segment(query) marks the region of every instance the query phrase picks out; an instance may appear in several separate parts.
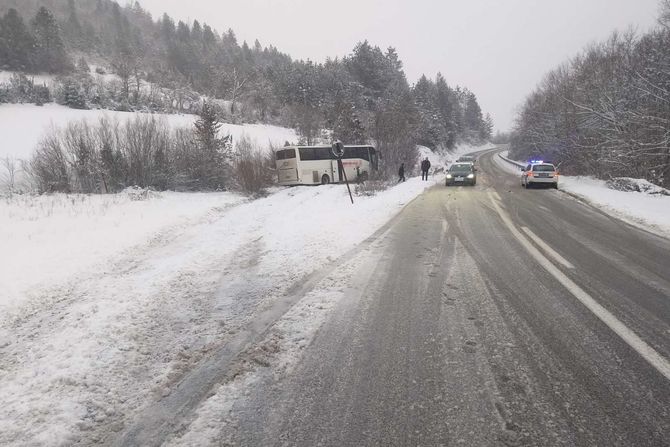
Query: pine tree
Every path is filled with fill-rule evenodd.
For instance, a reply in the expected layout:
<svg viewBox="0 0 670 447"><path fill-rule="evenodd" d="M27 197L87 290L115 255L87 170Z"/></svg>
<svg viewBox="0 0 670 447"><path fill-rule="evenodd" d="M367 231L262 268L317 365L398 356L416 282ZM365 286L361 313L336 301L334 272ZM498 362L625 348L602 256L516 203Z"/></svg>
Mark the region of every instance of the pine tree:
<svg viewBox="0 0 670 447"><path fill-rule="evenodd" d="M63 103L69 107L75 109L87 109L85 100L80 92L77 84L73 81L69 79L64 86Z"/></svg>
<svg viewBox="0 0 670 447"><path fill-rule="evenodd" d="M484 126L484 123L481 109L476 99L476 97L472 92L465 90L464 93L464 99L463 120L465 128L469 138L481 138L481 133Z"/></svg>
<svg viewBox="0 0 670 447"><path fill-rule="evenodd" d="M493 131L494 125L493 120L490 114L488 113L487 112L484 122L484 124L481 135L482 140L487 140L491 138Z"/></svg>
<svg viewBox="0 0 670 447"><path fill-rule="evenodd" d="M68 18L64 25L64 36L71 46L76 49L85 49L83 29L79 20L74 0L68 0Z"/></svg>
<svg viewBox="0 0 670 447"><path fill-rule="evenodd" d="M52 13L46 7L41 7L38 11L32 23L37 45L36 52L36 69L43 70L52 73L61 73L69 71L74 67L67 53L61 37L60 28Z"/></svg>
<svg viewBox="0 0 670 447"><path fill-rule="evenodd" d="M35 46L35 40L22 19L17 10L12 8L0 19L0 68L12 70L17 70L32 71L34 68Z"/></svg>
<svg viewBox="0 0 670 447"><path fill-rule="evenodd" d="M219 137L219 131L222 125L215 110L209 103L204 102L199 117L194 123L196 140L197 140L200 154L199 161L199 179L202 185L208 187L215 189L223 189L225 186L225 179L227 170L231 155L225 139Z"/></svg>
<svg viewBox="0 0 670 447"><path fill-rule="evenodd" d="M448 85L442 74L438 72L435 82L437 107L439 111L444 138L444 144L446 148L451 149L455 146L458 134L457 116L459 107L458 101L452 89Z"/></svg>
<svg viewBox="0 0 670 447"><path fill-rule="evenodd" d="M333 137L338 140L345 142L345 144L365 144L367 137L367 133L364 125L356 110L354 105L347 103L341 109L336 118L333 128Z"/></svg>
<svg viewBox="0 0 670 447"><path fill-rule="evenodd" d="M446 143L446 138L439 111L437 105L437 92L435 84L425 76L422 76L414 87L413 92L420 119L418 133L418 143L433 149L442 144Z"/></svg>

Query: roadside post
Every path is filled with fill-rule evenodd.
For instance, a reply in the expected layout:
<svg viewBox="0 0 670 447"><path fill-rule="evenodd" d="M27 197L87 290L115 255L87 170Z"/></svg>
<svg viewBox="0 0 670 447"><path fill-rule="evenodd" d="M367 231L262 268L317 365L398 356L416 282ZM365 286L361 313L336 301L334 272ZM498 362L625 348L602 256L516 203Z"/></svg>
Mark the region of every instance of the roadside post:
<svg viewBox="0 0 670 447"><path fill-rule="evenodd" d="M343 164L342 159L345 153L345 149L343 143L340 141L335 141L332 145L332 154L336 157L338 165L338 169L342 172L348 191L350 198L352 204L354 204L353 198Z"/></svg>

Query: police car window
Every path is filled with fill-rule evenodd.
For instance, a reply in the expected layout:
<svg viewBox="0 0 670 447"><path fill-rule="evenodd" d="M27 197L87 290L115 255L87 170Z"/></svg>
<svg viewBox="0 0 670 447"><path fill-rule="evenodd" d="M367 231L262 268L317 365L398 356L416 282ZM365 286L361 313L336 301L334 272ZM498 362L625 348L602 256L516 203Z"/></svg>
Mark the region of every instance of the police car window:
<svg viewBox="0 0 670 447"><path fill-rule="evenodd" d="M552 165L542 164L544 165L534 165L533 167L533 171L542 172L550 172L554 171L554 166Z"/></svg>

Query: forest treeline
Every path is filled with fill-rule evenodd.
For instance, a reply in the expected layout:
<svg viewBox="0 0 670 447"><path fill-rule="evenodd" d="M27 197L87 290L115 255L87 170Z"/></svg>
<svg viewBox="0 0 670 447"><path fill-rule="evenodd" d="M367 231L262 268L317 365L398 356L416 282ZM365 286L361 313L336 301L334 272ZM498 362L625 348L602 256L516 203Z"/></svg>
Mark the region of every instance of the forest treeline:
<svg viewBox="0 0 670 447"><path fill-rule="evenodd" d="M0 89L0 102L24 101L42 103L54 100L71 107L198 113L202 95L208 96L226 121L273 123L296 128L305 144L336 138L352 144L373 141L383 150L412 164L416 156L414 146L418 143L434 148L451 148L459 141L482 141L489 138L493 124L489 116L483 114L474 93L465 88L449 86L440 73L433 79L423 76L413 86L408 82L399 56L393 48L383 50L365 41L358 43L350 55L320 63L293 59L270 45L239 43L232 29L221 33L204 23L176 21L166 14L156 21L137 1L124 7L110 0L3 0L0 5L0 68L28 73L53 73L59 75L57 86L51 90L31 82L30 77L17 77ZM102 75L111 71L120 81L103 84L95 75L96 70Z"/></svg>
<svg viewBox="0 0 670 447"><path fill-rule="evenodd" d="M600 178L628 177L643 178L666 188L670 187L670 0L663 0L658 27L640 35L632 32L613 34L607 41L590 46L578 56L549 73L541 84L526 100L519 114L511 139L511 155L518 159L541 157L560 163L564 173L594 175Z"/></svg>

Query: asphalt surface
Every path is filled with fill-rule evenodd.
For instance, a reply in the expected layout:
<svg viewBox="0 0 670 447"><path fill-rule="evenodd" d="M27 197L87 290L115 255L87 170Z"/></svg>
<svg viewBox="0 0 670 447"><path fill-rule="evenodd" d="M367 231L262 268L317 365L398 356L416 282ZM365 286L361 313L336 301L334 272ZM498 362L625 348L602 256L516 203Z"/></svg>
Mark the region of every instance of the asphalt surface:
<svg viewBox="0 0 670 447"><path fill-rule="evenodd" d="M670 378L664 369L670 356L670 241L616 220L558 190L522 190L519 178L507 173L493 162L494 151L480 156L478 184L474 187L434 187L407 206L378 244L367 253L370 267L357 276L356 293L337 305L289 376L260 383L248 398L234 406L236 423L222 431L222 444L314 446L498 446L670 446Z"/></svg>

